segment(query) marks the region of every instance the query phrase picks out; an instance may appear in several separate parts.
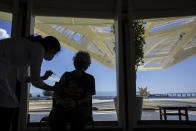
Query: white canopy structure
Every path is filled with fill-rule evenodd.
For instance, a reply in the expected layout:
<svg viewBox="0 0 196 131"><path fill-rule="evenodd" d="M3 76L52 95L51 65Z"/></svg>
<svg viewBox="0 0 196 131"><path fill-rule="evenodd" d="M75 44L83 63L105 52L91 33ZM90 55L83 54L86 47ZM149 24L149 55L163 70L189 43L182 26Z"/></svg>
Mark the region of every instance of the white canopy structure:
<svg viewBox="0 0 196 131"><path fill-rule="evenodd" d="M61 44L75 52L80 51L78 50L88 51L90 54L93 60L103 65L112 69L115 69L116 64L115 59L115 41L114 28L113 30L114 20L98 19L74 18L52 17L36 17L35 20L35 33L39 34L43 36L51 35L56 37L61 43Z"/></svg>
<svg viewBox="0 0 196 131"><path fill-rule="evenodd" d="M160 70L168 68L187 59L196 55L196 17L180 17L176 18L153 19L146 20L145 32L145 36L146 44L144 47L144 65L140 67L139 66L139 70Z"/></svg>
<svg viewBox="0 0 196 131"><path fill-rule="evenodd" d="M115 48L114 21L110 19L97 19L79 18L57 17L37 16L35 20L35 33L43 36L52 35L56 37L61 43L64 46L75 52L82 50L87 51L90 53L93 60L111 69L115 70L116 65L115 58ZM144 19L145 25L145 37L146 43L144 47L144 64L138 68L139 71L143 71L162 70L170 67L187 59L196 55L196 17L175 17L171 18L149 19ZM10 21L11 17L7 14L0 13L1 19L3 20Z"/></svg>
<svg viewBox="0 0 196 131"><path fill-rule="evenodd" d="M109 68L115 69L115 40L114 31L113 27L114 21L110 20L93 19L71 18L66 18L36 17L35 33L43 35L53 35L57 37L61 42L64 46L74 51L83 50L88 51L96 62L100 63ZM144 47L144 65L140 66L138 70L142 71L145 70L151 71L152 70L160 70L165 69L183 61L191 57L196 55L196 45L195 41L196 39L195 35L196 31L196 17L179 17L177 18L172 18L150 19L144 20L146 24L145 25L145 34L146 44Z"/></svg>

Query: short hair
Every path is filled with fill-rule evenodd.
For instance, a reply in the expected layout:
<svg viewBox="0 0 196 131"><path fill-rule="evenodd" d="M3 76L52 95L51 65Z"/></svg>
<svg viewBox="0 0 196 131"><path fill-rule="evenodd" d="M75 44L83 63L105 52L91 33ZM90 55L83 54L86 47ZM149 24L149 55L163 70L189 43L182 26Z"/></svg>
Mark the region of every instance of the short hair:
<svg viewBox="0 0 196 131"><path fill-rule="evenodd" d="M85 69L85 70L89 67L91 63L91 59L89 53L84 51L80 51L78 52L77 52L75 56L73 58L74 63L74 67L78 70L80 70Z"/></svg>

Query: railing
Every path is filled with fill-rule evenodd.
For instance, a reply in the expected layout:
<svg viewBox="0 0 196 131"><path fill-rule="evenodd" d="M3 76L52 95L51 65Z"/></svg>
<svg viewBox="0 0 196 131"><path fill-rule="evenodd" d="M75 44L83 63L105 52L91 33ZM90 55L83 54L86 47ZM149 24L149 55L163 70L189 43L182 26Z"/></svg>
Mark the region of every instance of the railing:
<svg viewBox="0 0 196 131"><path fill-rule="evenodd" d="M196 92L192 92L190 93L171 93L157 94L152 94L148 97L151 98L164 98L162 97L171 98L196 98Z"/></svg>

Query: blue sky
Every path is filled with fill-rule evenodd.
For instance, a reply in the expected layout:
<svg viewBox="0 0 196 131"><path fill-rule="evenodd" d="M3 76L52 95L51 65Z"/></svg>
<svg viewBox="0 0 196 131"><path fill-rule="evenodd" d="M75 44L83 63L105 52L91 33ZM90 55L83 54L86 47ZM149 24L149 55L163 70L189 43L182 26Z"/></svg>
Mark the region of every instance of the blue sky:
<svg viewBox="0 0 196 131"><path fill-rule="evenodd" d="M54 75L53 75L47 80L45 82L51 85L52 85L56 82L54 81L58 81L62 74L66 71L72 71L74 68L72 59L75 54L74 52L62 46L62 48L60 52L56 55L52 61L43 61L42 66L41 75L43 75L44 74L46 70L51 70L56 74ZM97 62L92 61L91 65L87 71L87 72L91 74L95 77L96 85L96 89L97 95L115 95L116 89L116 75L115 71L96 63ZM10 37L11 29L11 24L10 22L6 22L0 21L0 38L7 38L9 35ZM39 89L31 86L30 91L33 95L40 94L42 95L42 90Z"/></svg>
<svg viewBox="0 0 196 131"><path fill-rule="evenodd" d="M196 57L193 57L189 59L176 65L164 70L158 71L138 71L137 74L137 87L145 87L147 86L149 91L152 93L181 93L186 92L184 93L192 92L196 92Z"/></svg>
<svg viewBox="0 0 196 131"><path fill-rule="evenodd" d="M75 53L68 49L62 46L61 52L57 54L52 61L43 61L41 74L43 75L44 74L46 70L52 70L55 74L47 80L45 82L49 84L53 85L55 81L58 81L61 75L66 71L70 71L74 70L73 62L72 59L75 54ZM99 95L103 95L99 93L109 92L108 93L108 95L113 95L116 90L116 72L92 61L91 65L87 71L88 73L92 74L95 78L96 90ZM31 92L34 94L38 92L39 91L40 93L40 89L36 88L32 88Z"/></svg>
<svg viewBox="0 0 196 131"><path fill-rule="evenodd" d="M147 86L149 91L152 93L161 93L184 92L196 92L196 86L195 88L196 82L195 76L196 74L196 57L193 57L183 62L165 70L159 71L143 71L137 72L137 87L145 87ZM94 75L96 82L96 87L97 95L110 95L112 94L108 92L116 92L116 72L92 61L92 63L90 67L87 71L89 73L93 75ZM43 61L41 74L43 75L46 70L50 70L54 71L56 75L54 75L47 80L46 79L46 83L50 84L54 84L54 82L59 80L60 76L66 71L70 71L74 69L72 59L75 53L65 48L63 46L61 51L51 62ZM0 22L0 39L9 37L10 36L11 28L11 23L7 22ZM31 88L31 93L36 94L42 94L42 90L41 90L37 88Z"/></svg>

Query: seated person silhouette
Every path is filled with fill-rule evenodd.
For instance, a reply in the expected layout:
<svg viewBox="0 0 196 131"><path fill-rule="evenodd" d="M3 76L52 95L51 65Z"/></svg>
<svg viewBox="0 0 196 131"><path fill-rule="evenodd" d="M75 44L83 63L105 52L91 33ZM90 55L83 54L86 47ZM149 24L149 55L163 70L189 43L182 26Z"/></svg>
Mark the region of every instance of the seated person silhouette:
<svg viewBox="0 0 196 131"><path fill-rule="evenodd" d="M62 76L59 82L56 82L56 91L54 95L55 101L54 107L53 108L50 113L49 118L49 123L52 130L55 131L66 130L65 122L69 122L70 124L70 129L73 131L79 131L83 130L86 125L92 120L92 97L95 93L95 81L93 76L85 72L87 70L91 63L90 56L87 52L81 51L79 51L74 57L73 59L75 68L76 69L70 72L65 72Z"/></svg>

